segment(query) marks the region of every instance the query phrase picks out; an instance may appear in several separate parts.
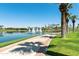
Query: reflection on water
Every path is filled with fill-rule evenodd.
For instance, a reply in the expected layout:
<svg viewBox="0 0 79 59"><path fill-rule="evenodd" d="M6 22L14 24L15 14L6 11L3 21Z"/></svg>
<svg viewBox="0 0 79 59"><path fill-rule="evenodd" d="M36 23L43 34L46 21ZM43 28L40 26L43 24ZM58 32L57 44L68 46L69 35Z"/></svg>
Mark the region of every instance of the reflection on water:
<svg viewBox="0 0 79 59"><path fill-rule="evenodd" d="M0 37L3 37L4 36L2 31L1 33L0 31Z"/></svg>
<svg viewBox="0 0 79 59"><path fill-rule="evenodd" d="M15 32L6 32L4 33L8 33L11 34Z"/></svg>
<svg viewBox="0 0 79 59"><path fill-rule="evenodd" d="M9 34L14 33L26 33L28 31L14 31L16 32L12 31L8 31L5 33L11 33Z"/></svg>
<svg viewBox="0 0 79 59"><path fill-rule="evenodd" d="M41 35L42 33L41 34L38 32L34 33L30 32L0 32L0 43L1 43L13 40L17 40L18 38L18 40L22 38L27 38L38 35Z"/></svg>
<svg viewBox="0 0 79 59"><path fill-rule="evenodd" d="M12 34L16 34L20 33L20 34L24 33L31 34L43 34L45 33L35 32L35 33L22 31L18 32L14 32L8 31L10 32L6 31L8 32L0 32L0 37L2 37L7 34L11 35Z"/></svg>

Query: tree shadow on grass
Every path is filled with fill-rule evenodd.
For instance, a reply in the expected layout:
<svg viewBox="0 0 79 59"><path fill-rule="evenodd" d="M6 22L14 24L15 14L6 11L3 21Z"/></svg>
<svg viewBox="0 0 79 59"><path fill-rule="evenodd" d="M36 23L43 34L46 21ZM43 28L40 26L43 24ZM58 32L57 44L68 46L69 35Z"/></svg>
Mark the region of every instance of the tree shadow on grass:
<svg viewBox="0 0 79 59"><path fill-rule="evenodd" d="M49 51L49 50L44 54L52 56L67 56L67 55L60 53L53 51ZM49 44L48 49L50 48L53 48L57 46L55 45L50 45Z"/></svg>
<svg viewBox="0 0 79 59"><path fill-rule="evenodd" d="M49 45L48 48L52 48L56 47L56 45Z"/></svg>
<svg viewBox="0 0 79 59"><path fill-rule="evenodd" d="M56 36L53 38L63 38L60 36Z"/></svg>
<svg viewBox="0 0 79 59"><path fill-rule="evenodd" d="M47 50L46 55L55 56L69 56L67 55L56 52L52 51L48 51Z"/></svg>
<svg viewBox="0 0 79 59"><path fill-rule="evenodd" d="M10 52L14 53L12 52L17 53L19 53L23 55L28 53L29 54L33 52L41 53L45 53L45 52L47 48L47 46L41 46L44 45L40 42L25 42L27 43L20 44L18 45L22 47L18 47L10 51Z"/></svg>

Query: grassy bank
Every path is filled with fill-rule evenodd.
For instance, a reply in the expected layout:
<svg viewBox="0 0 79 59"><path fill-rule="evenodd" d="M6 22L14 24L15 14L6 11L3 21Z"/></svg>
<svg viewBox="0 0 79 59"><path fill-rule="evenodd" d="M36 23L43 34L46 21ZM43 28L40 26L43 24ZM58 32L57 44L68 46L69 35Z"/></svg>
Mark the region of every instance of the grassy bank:
<svg viewBox="0 0 79 59"><path fill-rule="evenodd" d="M46 52L48 55L57 56L79 56L79 33L77 32L73 33L70 33L66 36L68 37L63 39L59 37L53 38L51 42L50 43L49 48L48 46L48 51Z"/></svg>
<svg viewBox="0 0 79 59"><path fill-rule="evenodd" d="M17 40L13 40L6 42L0 43L0 48L3 47L7 46L11 44L12 44L25 40L36 36L31 36L31 37L18 39Z"/></svg>

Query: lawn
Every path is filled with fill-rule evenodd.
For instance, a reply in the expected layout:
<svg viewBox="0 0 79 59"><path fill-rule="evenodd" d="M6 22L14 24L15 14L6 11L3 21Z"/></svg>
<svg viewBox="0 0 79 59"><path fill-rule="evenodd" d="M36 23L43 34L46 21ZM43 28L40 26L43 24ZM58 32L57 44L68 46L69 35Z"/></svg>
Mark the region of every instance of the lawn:
<svg viewBox="0 0 79 59"><path fill-rule="evenodd" d="M70 34L66 35L67 37L63 39L64 38L58 37L56 37L51 40L53 41L51 41L47 51L46 54L54 56L79 56L79 33L77 32L73 32L75 33L68 33Z"/></svg>

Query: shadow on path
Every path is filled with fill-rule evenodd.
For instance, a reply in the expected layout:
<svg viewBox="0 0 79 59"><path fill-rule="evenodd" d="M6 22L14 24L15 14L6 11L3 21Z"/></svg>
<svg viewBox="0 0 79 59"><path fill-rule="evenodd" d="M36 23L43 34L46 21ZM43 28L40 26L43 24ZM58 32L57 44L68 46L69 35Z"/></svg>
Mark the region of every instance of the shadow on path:
<svg viewBox="0 0 79 59"><path fill-rule="evenodd" d="M18 47L10 51L10 52L14 53L12 52L17 53L19 53L23 55L28 53L29 54L35 52L40 53L44 53L46 51L47 47L48 46L44 46L41 42L26 42L22 44L19 44L20 47Z"/></svg>

